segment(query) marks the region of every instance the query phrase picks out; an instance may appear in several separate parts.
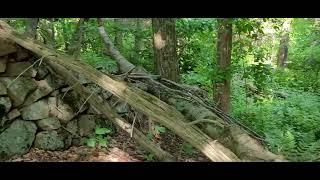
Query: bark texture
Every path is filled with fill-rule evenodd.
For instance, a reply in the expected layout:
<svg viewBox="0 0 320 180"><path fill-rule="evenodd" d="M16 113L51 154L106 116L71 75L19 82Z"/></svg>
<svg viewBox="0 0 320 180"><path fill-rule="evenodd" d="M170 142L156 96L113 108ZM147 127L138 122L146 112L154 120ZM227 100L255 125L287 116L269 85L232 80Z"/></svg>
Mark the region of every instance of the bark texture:
<svg viewBox="0 0 320 180"><path fill-rule="evenodd" d="M40 18L26 18L26 28L25 35L30 36L28 37L36 38L37 30L39 19Z"/></svg>
<svg viewBox="0 0 320 180"><path fill-rule="evenodd" d="M175 18L152 18L153 36L154 58L155 63L155 67L156 73L167 79L177 82L179 81L179 63L177 58L176 43L177 41L175 27Z"/></svg>
<svg viewBox="0 0 320 180"><path fill-rule="evenodd" d="M74 59L77 59L79 57L81 50L81 46L83 38L84 28L84 24L85 20L84 18L80 18L77 24L76 30L74 35L73 36L71 43L68 48L67 54L74 56Z"/></svg>
<svg viewBox="0 0 320 180"><path fill-rule="evenodd" d="M228 113L230 112L230 96L231 92L230 87L230 78L228 75L228 71L230 67L231 63L232 38L232 20L227 18L223 18L225 19L218 19L218 31L217 52L217 65L220 72L223 78L218 80L220 81L216 83L215 94L215 99L217 103L218 101L218 106L223 112Z"/></svg>

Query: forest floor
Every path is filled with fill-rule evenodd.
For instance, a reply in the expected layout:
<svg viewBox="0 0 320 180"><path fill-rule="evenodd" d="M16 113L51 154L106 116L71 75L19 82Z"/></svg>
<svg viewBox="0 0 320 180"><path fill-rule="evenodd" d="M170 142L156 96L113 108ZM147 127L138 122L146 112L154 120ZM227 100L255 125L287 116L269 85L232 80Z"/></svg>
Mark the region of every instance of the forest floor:
<svg viewBox="0 0 320 180"><path fill-rule="evenodd" d="M126 134L119 132L111 138L108 148L93 148L85 146L73 146L66 150L62 151L47 151L34 148L31 148L29 152L25 155L12 157L8 162L136 162L155 161L147 152L143 150ZM176 158L178 162L207 162L209 161L206 157L196 150L192 150L192 153L187 154L181 150L183 142L180 138L170 133L165 134L161 135L161 139L157 142L161 144L161 147L172 154Z"/></svg>

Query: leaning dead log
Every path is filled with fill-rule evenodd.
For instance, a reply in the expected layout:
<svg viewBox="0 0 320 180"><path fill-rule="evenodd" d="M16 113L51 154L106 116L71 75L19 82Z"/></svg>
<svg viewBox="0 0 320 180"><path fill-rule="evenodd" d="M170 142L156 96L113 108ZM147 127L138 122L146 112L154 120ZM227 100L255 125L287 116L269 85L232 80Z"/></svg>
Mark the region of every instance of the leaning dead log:
<svg viewBox="0 0 320 180"><path fill-rule="evenodd" d="M72 61L71 57L69 56L59 54L51 49L31 39L21 35L14 30L5 23L0 20L0 38L4 39L8 39L14 42L37 55L45 57L45 61L52 61L73 71L84 75L86 78L125 101L130 105L150 118L171 130L193 146L198 149L212 161L239 161L239 159L233 152L226 148L218 142L213 140L203 132L196 126L187 124L184 116L173 107L160 100L154 96L147 93L139 89L129 87L123 82L116 81L108 76L103 74L87 64L77 61Z"/></svg>
<svg viewBox="0 0 320 180"><path fill-rule="evenodd" d="M225 114L211 103L207 101L203 92L199 89L187 87L186 85L182 85L157 76L151 75L141 67L136 67L122 56L120 52L116 49L105 30L101 19L97 19L99 25L98 29L107 51L111 58L113 58L118 64L120 72L124 74L125 78L131 82L137 82L142 83L148 86L148 91L157 96L162 100L173 106L186 116L188 120L193 121L193 124L198 124L198 126L212 138L217 140L230 149L240 158L249 160L276 161L284 160L282 156L276 155L267 150L258 140L261 140L261 138L237 121L233 121L233 118Z"/></svg>
<svg viewBox="0 0 320 180"><path fill-rule="evenodd" d="M132 138L146 150L152 153L156 156L158 160L163 161L174 161L174 157L151 142L147 141L147 137L141 132L136 128L135 128L124 119L122 118L116 113L112 110L108 103L104 103L100 101L96 93L91 94L87 88L83 87L79 81L74 76L72 73L62 66L59 65L52 61L48 61L44 63L48 65L53 72L55 72L51 74L59 74L64 76L66 81L73 89L78 95L83 97L84 99L90 97L87 102L93 107L103 114L107 119L111 121L120 128L126 132L127 132L129 136L132 132Z"/></svg>

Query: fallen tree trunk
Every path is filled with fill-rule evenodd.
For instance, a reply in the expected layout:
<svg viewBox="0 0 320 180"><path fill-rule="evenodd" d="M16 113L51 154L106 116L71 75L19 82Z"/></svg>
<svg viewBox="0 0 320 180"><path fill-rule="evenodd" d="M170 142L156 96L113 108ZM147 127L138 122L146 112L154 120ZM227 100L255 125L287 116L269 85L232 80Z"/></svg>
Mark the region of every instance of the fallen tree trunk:
<svg viewBox="0 0 320 180"><path fill-rule="evenodd" d="M112 79L108 76L103 74L92 67L79 61L72 61L71 57L59 54L56 52L40 43L38 43L30 38L27 38L19 34L5 23L0 20L0 37L4 39L9 39L28 50L40 56L43 56L45 60L53 61L58 64L78 73L83 75L88 79L97 84L101 87L115 95L130 105L150 118L171 130L193 146L198 149L212 161L239 161L239 158L232 152L218 142L213 140L199 129L199 128L193 125L188 125L183 115L173 107L160 100L154 96L136 88L130 88L123 82L119 82Z"/></svg>
<svg viewBox="0 0 320 180"><path fill-rule="evenodd" d="M90 96L87 102L93 107L101 112L104 116L130 135L132 132L132 138L145 149L150 152L154 154L158 160L163 161L174 161L174 157L151 142L147 140L146 136L136 128L135 128L124 119L120 117L117 113L115 113L107 103L102 103L102 97L99 101L98 95L93 92L92 96L89 90L82 86L80 82L74 77L72 73L65 68L59 65L52 61L44 62L49 65L53 69L52 71L56 73L64 76L66 81L70 87L73 87L74 91L80 96L81 96L85 99Z"/></svg>
<svg viewBox="0 0 320 180"><path fill-rule="evenodd" d="M98 18L98 29L102 39L103 39L107 52L119 65L120 72L125 74L125 77L131 81L137 81L146 84L149 88L149 92L160 97L159 98L176 107L181 112L188 117L189 120L198 121L201 127L211 138L219 140L223 144L230 149L241 158L252 160L275 161L283 160L283 156L276 155L264 148L258 140L263 139L254 132L223 112L205 99L201 90L184 86L158 76L155 77L151 75L141 67L136 67L122 56L120 52L116 49L107 34L103 26L102 20ZM203 118L211 121L212 122L207 121L203 122ZM133 72L136 74L129 74Z"/></svg>

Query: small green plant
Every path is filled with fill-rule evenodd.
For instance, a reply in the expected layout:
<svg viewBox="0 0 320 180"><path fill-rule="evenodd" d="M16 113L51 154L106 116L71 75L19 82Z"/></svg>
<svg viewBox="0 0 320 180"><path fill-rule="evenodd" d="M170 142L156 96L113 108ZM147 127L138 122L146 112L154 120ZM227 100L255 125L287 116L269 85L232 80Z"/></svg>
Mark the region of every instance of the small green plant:
<svg viewBox="0 0 320 180"><path fill-rule="evenodd" d="M192 146L193 145L191 145L187 143L183 143L182 146L182 151L188 155L190 155L194 154L195 151L194 150Z"/></svg>
<svg viewBox="0 0 320 180"><path fill-rule="evenodd" d="M89 138L85 141L87 146L92 147L96 147L98 145L100 147L106 147L108 146L108 142L106 138L106 137L110 132L111 134L111 130L107 128L103 128L97 127L95 128L95 132L94 136Z"/></svg>
<svg viewBox="0 0 320 180"><path fill-rule="evenodd" d="M151 153L145 156L146 161L150 162L155 161L155 155Z"/></svg>
<svg viewBox="0 0 320 180"><path fill-rule="evenodd" d="M155 130L157 134L165 133L166 132L166 128L162 126L155 125Z"/></svg>

